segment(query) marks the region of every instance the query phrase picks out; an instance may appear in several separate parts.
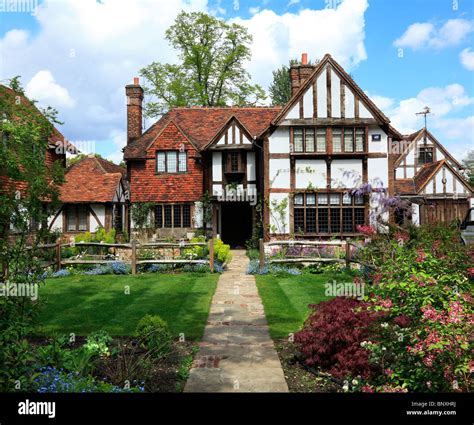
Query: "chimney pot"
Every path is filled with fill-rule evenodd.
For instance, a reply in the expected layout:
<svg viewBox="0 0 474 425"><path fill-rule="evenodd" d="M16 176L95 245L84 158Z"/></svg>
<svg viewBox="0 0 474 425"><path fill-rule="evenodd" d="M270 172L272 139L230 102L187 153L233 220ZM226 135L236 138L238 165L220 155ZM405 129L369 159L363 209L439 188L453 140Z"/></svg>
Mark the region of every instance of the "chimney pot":
<svg viewBox="0 0 474 425"><path fill-rule="evenodd" d="M307 65L308 61L308 58L307 53L302 53L302 61L301 61L303 65Z"/></svg>
<svg viewBox="0 0 474 425"><path fill-rule="evenodd" d="M139 85L139 79L138 77L134 77L133 81L134 83L134 85Z"/></svg>

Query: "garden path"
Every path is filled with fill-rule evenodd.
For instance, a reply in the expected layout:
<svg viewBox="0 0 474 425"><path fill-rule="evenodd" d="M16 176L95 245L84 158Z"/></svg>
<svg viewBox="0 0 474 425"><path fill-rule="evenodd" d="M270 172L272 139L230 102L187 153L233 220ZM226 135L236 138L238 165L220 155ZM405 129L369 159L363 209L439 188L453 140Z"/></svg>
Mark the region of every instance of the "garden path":
<svg viewBox="0 0 474 425"><path fill-rule="evenodd" d="M254 276L246 274L248 259L244 250L232 251L233 259L219 278L217 289L213 298L205 332L185 386L184 392L289 392L284 376L280 361L271 338L262 303L257 290Z"/></svg>

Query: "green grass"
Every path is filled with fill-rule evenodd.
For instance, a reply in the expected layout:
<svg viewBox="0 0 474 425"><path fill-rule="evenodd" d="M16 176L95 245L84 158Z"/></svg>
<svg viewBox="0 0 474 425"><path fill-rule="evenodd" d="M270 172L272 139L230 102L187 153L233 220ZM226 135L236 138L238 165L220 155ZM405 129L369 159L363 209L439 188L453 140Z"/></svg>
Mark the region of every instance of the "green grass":
<svg viewBox="0 0 474 425"><path fill-rule="evenodd" d="M300 330L310 310L308 304L316 304L320 302L332 298L326 296L324 284L335 280L339 282L348 282L352 281L352 275L341 273L322 273L320 274L304 274L297 276L275 275L257 275L256 280L259 293L263 303L267 320L269 324L271 337L275 339L282 338L287 338L289 334Z"/></svg>
<svg viewBox="0 0 474 425"><path fill-rule="evenodd" d="M97 330L103 329L115 336L133 336L138 321L146 314L159 315L168 323L173 336L183 332L187 340L201 339L207 319L212 297L214 293L219 275L195 273L157 274L84 276L79 275L47 280L45 285L41 287L39 293L41 304L39 317L40 333L47 335L58 333L84 335ZM124 294L127 286L130 290L130 295Z"/></svg>

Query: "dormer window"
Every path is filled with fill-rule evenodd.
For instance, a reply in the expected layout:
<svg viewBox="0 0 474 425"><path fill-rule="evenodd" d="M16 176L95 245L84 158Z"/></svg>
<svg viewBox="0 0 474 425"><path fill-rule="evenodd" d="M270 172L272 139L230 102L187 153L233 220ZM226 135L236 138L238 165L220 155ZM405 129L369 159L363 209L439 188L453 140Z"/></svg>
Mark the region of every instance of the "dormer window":
<svg viewBox="0 0 474 425"><path fill-rule="evenodd" d="M433 147L429 147L423 146L424 147L419 147L418 156L418 163L421 164L428 164L433 162L434 160L434 151Z"/></svg>
<svg viewBox="0 0 474 425"><path fill-rule="evenodd" d="M182 173L187 172L187 155L186 151L169 150L171 151L157 151L156 156L156 169L157 173Z"/></svg>

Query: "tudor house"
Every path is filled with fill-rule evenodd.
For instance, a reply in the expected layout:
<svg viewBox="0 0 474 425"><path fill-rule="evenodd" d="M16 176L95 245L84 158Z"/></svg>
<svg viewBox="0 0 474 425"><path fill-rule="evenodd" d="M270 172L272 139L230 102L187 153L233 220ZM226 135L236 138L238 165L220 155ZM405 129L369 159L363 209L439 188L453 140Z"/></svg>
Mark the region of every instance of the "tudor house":
<svg viewBox="0 0 474 425"><path fill-rule="evenodd" d="M391 126L389 120L329 54L316 65L309 64L304 53L301 63L292 65L290 70L292 97L283 108L255 107L173 108L142 134L142 109L143 91L137 78L126 87L127 103L127 143L124 153L130 184L131 202L146 202L155 205L149 217L156 238L188 236L203 225L200 200L206 192L212 195L212 219L209 224L213 233L234 246L243 246L259 219L256 197L262 198L265 239L297 237L310 238L347 237L358 233L357 226L371 223L374 211L379 209L378 194L355 196L352 191L365 183L386 188L389 194L403 197L411 201L412 219L415 223L443 221L462 216L473 197L472 189L461 175L462 167L426 130L405 137Z"/></svg>
<svg viewBox="0 0 474 425"><path fill-rule="evenodd" d="M84 232L96 232L99 228L103 228L107 231L114 229L120 234L127 229L128 217L128 182L125 177L126 172L125 168L93 155L82 159L68 168L65 174L65 181L61 188L60 197L62 204L58 211L49 218L49 228L53 230L59 230L66 236L72 236Z"/></svg>

